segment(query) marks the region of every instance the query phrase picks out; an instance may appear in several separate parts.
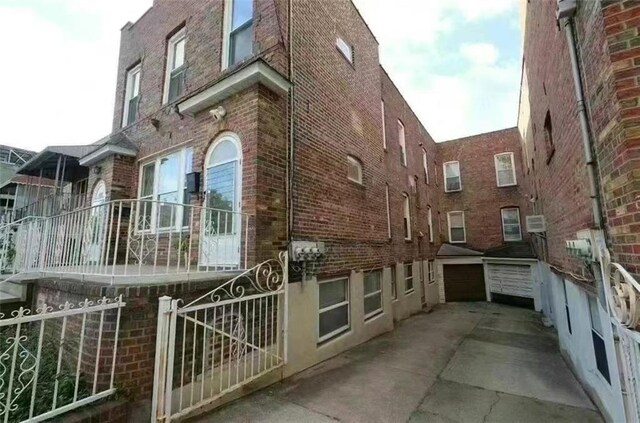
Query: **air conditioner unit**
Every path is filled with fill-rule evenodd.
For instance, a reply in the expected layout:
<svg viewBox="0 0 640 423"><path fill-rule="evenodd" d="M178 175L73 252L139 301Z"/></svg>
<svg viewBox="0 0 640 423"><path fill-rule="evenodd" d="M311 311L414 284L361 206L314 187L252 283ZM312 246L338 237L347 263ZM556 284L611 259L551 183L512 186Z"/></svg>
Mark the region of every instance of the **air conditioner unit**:
<svg viewBox="0 0 640 423"><path fill-rule="evenodd" d="M531 216L526 216L526 220L527 232L532 233L539 233L546 232L546 226L545 219L544 215L529 215Z"/></svg>

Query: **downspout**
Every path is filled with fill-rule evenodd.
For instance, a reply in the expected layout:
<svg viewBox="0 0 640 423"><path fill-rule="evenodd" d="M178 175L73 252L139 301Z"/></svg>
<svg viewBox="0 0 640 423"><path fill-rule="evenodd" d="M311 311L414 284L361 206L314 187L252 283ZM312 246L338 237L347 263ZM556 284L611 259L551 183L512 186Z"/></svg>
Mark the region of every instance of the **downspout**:
<svg viewBox="0 0 640 423"><path fill-rule="evenodd" d="M595 229L603 229L602 218L602 210L599 197L595 172L595 163L593 157L593 150L586 111L582 86L573 26L573 17L569 17L564 19L565 30L568 44L577 105L577 109L580 123L581 135L589 182L589 192L591 200Z"/></svg>
<svg viewBox="0 0 640 423"><path fill-rule="evenodd" d="M288 11L288 37L289 71L289 78L291 85L289 95L289 149L289 159L287 165L287 186L288 194L287 198L288 202L287 207L288 216L287 231L287 239L290 244L293 238L293 209L293 184L295 171L294 166L294 126L295 100L294 96L295 92L294 71L293 44L293 0L289 0Z"/></svg>

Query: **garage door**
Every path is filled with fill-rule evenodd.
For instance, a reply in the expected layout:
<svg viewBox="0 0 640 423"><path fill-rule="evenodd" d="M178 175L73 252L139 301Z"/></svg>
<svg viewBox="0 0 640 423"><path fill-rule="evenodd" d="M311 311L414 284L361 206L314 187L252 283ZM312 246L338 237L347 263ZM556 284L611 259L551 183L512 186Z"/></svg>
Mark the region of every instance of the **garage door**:
<svg viewBox="0 0 640 423"><path fill-rule="evenodd" d="M486 301L486 296L483 267L481 264L461 264L459 265L443 265L443 270L445 293L445 301L449 302L464 301Z"/></svg>
<svg viewBox="0 0 640 423"><path fill-rule="evenodd" d="M489 287L492 293L529 298L533 298L533 284L530 266L525 265L487 264L487 275Z"/></svg>

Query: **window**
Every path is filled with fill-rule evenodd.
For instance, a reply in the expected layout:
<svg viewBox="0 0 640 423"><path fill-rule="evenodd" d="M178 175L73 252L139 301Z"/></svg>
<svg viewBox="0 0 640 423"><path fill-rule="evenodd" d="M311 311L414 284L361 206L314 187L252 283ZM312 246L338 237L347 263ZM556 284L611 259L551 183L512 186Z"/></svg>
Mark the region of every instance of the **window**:
<svg viewBox="0 0 640 423"><path fill-rule="evenodd" d="M385 113L385 106L384 101L381 101L381 106L382 126L382 135L383 147L386 151L387 148L386 141L386 132Z"/></svg>
<svg viewBox="0 0 640 423"><path fill-rule="evenodd" d="M397 123L398 129L398 137L400 149L400 157L401 163L403 166L407 166L407 157L405 139L405 130L404 126L400 120L399 119Z"/></svg>
<svg viewBox="0 0 640 423"><path fill-rule="evenodd" d="M433 260L429 260L428 263L428 283L429 285L435 283L435 261Z"/></svg>
<svg viewBox="0 0 640 423"><path fill-rule="evenodd" d="M135 122L137 115L139 99L141 69L141 65L138 65L127 72L125 95L122 126L125 127Z"/></svg>
<svg viewBox="0 0 640 423"><path fill-rule="evenodd" d="M450 243L466 243L466 237L464 217L464 211L454 211L447 214L449 230L449 239Z"/></svg>
<svg viewBox="0 0 640 423"><path fill-rule="evenodd" d="M563 288L565 307L566 314L567 320L567 328L570 334L572 334L572 329L571 318L568 299L567 290L566 286L567 282L563 280Z"/></svg>
<svg viewBox="0 0 640 423"><path fill-rule="evenodd" d="M349 279L346 277L319 282L319 318L318 323L319 343L346 331L350 328L349 307Z"/></svg>
<svg viewBox="0 0 640 423"><path fill-rule="evenodd" d="M502 222L503 233L503 237L504 241L521 241L522 239L520 220L518 208L506 208L501 210Z"/></svg>
<svg viewBox="0 0 640 423"><path fill-rule="evenodd" d="M546 163L548 164L553 156L554 152L555 152L555 148L553 140L552 127L552 123L550 113L551 112L547 111L544 124L544 138L546 154L547 158Z"/></svg>
<svg viewBox="0 0 640 423"><path fill-rule="evenodd" d="M445 177L445 192L454 192L461 191L461 184L460 169L459 162L456 161L452 162L448 162L443 164L444 170L443 172Z"/></svg>
<svg viewBox="0 0 640 423"><path fill-rule="evenodd" d="M336 47L349 62L349 63L353 64L353 47L341 38L339 36L336 40Z"/></svg>
<svg viewBox="0 0 640 423"><path fill-rule="evenodd" d="M594 350L596 366L601 375L606 379L608 383L611 383L606 348L603 333L602 322L600 318L600 308L596 298L588 297L589 308L591 323L592 339Z"/></svg>
<svg viewBox="0 0 640 423"><path fill-rule="evenodd" d="M423 166L425 179L425 183L428 184L429 184L428 164L427 152L423 147L422 151L423 155Z"/></svg>
<svg viewBox="0 0 640 423"><path fill-rule="evenodd" d="M434 180L436 187L438 184L438 173L437 171L438 167L437 162L434 161L434 174L435 180Z"/></svg>
<svg viewBox="0 0 640 423"><path fill-rule="evenodd" d="M391 269L391 290L392 298L393 300L397 300L397 270L395 265L392 265L390 271Z"/></svg>
<svg viewBox="0 0 640 423"><path fill-rule="evenodd" d="M186 71L185 60L186 34L184 27L169 39L168 44L167 64L164 95L163 103L169 103L180 97L184 93L185 77L185 69Z"/></svg>
<svg viewBox="0 0 640 423"><path fill-rule="evenodd" d="M223 69L236 64L253 55L253 4L254 0L226 0L225 7L225 33L223 49L222 64Z"/></svg>
<svg viewBox="0 0 640 423"><path fill-rule="evenodd" d="M183 215L183 208L174 206L185 202L185 175L190 171L193 152L191 148L187 148L156 159L142 166L139 187L139 200L153 200L157 202L148 201L140 203L137 211L139 223L137 229L142 230L148 230L152 228L168 229L173 227L180 228L179 222L187 221Z"/></svg>
<svg viewBox="0 0 640 423"><path fill-rule="evenodd" d="M382 302L382 271L377 270L364 274L364 307L365 319L372 317L383 311Z"/></svg>
<svg viewBox="0 0 640 423"><path fill-rule="evenodd" d="M405 240L411 240L411 228L410 205L410 201L408 193L403 193L403 212L404 232L404 236Z"/></svg>
<svg viewBox="0 0 640 423"><path fill-rule="evenodd" d="M388 238L390 239L392 238L391 227L390 205L389 188L389 187L388 183L386 184L385 185L385 196L386 204L387 220Z"/></svg>
<svg viewBox="0 0 640 423"><path fill-rule="evenodd" d="M513 153L508 152L506 153L498 154L494 156L497 185L499 187L505 187L517 185L516 176Z"/></svg>
<svg viewBox="0 0 640 423"><path fill-rule="evenodd" d="M413 292L414 288L413 277L413 263L405 263L404 265L405 287L405 294L412 292Z"/></svg>
<svg viewBox="0 0 640 423"><path fill-rule="evenodd" d="M348 166L348 179L357 183L362 184L362 166L359 160L352 156L347 156Z"/></svg>
<svg viewBox="0 0 640 423"><path fill-rule="evenodd" d="M432 212L431 207L428 207L427 214L427 220L429 236L429 242L432 243L434 242L433 226L432 219Z"/></svg>

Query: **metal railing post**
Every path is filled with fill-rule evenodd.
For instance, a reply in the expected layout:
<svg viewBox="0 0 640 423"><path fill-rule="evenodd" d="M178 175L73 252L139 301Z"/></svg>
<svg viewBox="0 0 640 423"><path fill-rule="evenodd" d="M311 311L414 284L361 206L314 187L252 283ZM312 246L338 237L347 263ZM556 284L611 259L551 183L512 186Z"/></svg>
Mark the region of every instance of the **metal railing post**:
<svg viewBox="0 0 640 423"><path fill-rule="evenodd" d="M162 296L159 300L157 327L156 349L154 369L154 379L151 414L151 423L155 423L163 420L164 416L165 386L168 381L166 380L168 343L168 333L172 298L168 296Z"/></svg>

